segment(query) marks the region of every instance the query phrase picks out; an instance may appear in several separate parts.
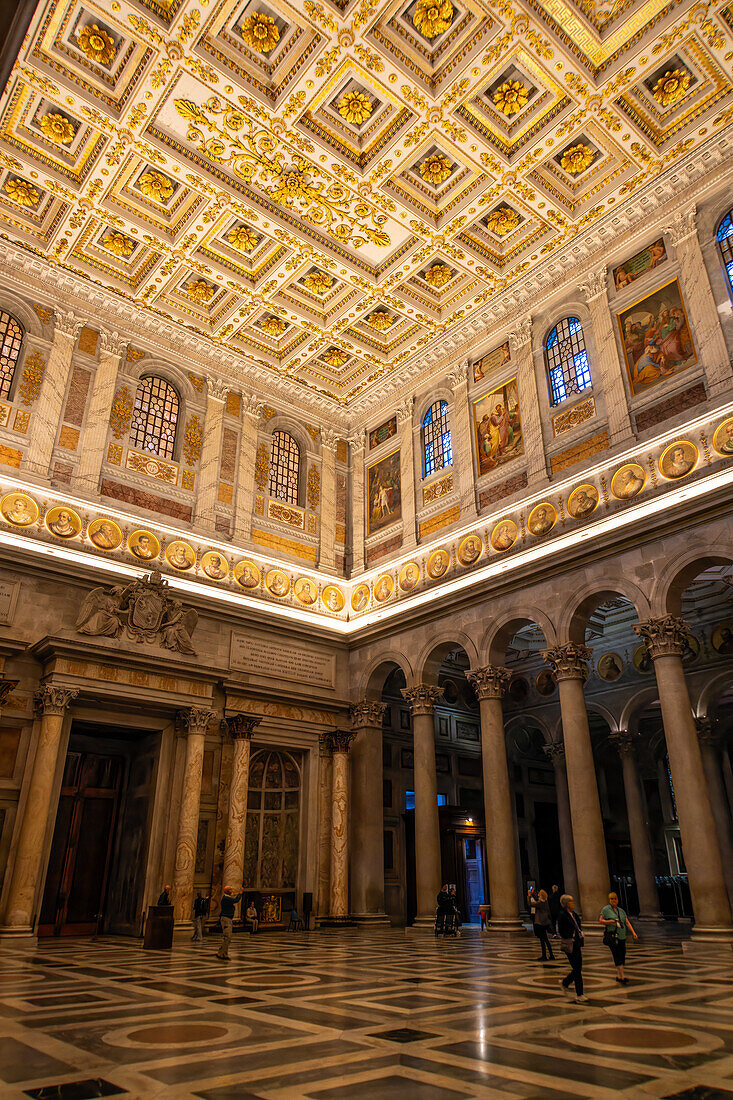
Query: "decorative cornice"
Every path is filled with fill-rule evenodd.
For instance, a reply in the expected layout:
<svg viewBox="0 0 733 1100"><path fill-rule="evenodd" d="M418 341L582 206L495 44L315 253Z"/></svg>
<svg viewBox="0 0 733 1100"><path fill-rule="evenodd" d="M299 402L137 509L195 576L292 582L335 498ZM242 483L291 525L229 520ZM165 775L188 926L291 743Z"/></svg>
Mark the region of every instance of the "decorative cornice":
<svg viewBox="0 0 733 1100"><path fill-rule="evenodd" d="M207 733L209 726L217 717L216 711L201 707L191 707L187 709L179 712L179 718L182 726L189 735L204 735Z"/></svg>
<svg viewBox="0 0 733 1100"><path fill-rule="evenodd" d="M43 684L34 694L34 705L35 713L40 716L55 715L63 715L70 702L79 696L79 690L67 688L53 683Z"/></svg>
<svg viewBox="0 0 733 1100"><path fill-rule="evenodd" d="M526 345L531 344L532 336L532 319L531 314L523 317L516 319L509 335L512 354L518 354Z"/></svg>
<svg viewBox="0 0 733 1100"><path fill-rule="evenodd" d="M690 630L689 624L679 617L669 615L652 619L633 624L634 632L641 637L645 643L650 657L654 660L658 657L676 655L681 657L687 645L687 636Z"/></svg>
<svg viewBox="0 0 733 1100"><path fill-rule="evenodd" d="M584 680L587 674L587 663L591 658L593 650L583 644L571 642L563 646L559 646L547 649L542 652L543 659L551 665L552 675L556 682L564 680Z"/></svg>
<svg viewBox="0 0 733 1100"><path fill-rule="evenodd" d="M384 714L386 709L386 705L380 702L365 700L352 704L349 711L353 728L371 727L381 727Z"/></svg>
<svg viewBox="0 0 733 1100"><path fill-rule="evenodd" d="M226 726L231 737L235 740L251 740L254 730L262 722L262 717L249 714L237 714L225 718Z"/></svg>
<svg viewBox="0 0 733 1100"><path fill-rule="evenodd" d="M407 701L413 715L433 715L435 705L443 695L443 688L426 684L420 684L410 688L401 688L401 694Z"/></svg>
<svg viewBox="0 0 733 1100"><path fill-rule="evenodd" d="M466 677L472 685L479 700L488 699L501 699L506 691L512 678L512 674L510 670L502 666L487 665L466 672Z"/></svg>

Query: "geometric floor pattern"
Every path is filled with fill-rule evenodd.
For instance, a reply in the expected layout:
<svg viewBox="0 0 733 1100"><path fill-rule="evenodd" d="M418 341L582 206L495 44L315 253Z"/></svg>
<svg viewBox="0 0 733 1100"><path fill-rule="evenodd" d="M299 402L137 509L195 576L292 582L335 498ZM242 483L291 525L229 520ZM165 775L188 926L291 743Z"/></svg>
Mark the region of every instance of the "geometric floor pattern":
<svg viewBox="0 0 733 1100"><path fill-rule="evenodd" d="M4 943L0 948L0 1095L3 1100L30 1097L81 1100L95 1096L220 1100L455 1100L472 1097L534 1100L680 1098L687 1100L733 1100L733 971L731 954L700 958L684 955L679 940L644 937L629 948L628 987L617 985L609 951L598 942L584 950L587 1005L565 999L557 982L568 971L564 962L544 966L536 962L538 944L530 934L500 939L467 928L460 939L435 941L433 936L394 929L344 928L310 933L235 935L229 964L214 958L218 939L208 936L200 946L178 937L171 952L145 952L135 939L43 941L37 946Z"/></svg>

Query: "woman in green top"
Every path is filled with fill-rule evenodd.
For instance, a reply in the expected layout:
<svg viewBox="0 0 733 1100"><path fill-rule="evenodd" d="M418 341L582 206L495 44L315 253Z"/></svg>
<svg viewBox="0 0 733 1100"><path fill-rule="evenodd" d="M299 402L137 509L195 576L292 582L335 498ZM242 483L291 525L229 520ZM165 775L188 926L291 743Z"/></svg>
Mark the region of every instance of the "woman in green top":
<svg viewBox="0 0 733 1100"><path fill-rule="evenodd" d="M624 985L628 984L628 980L625 976L624 972L627 932L630 932L635 940L639 939L626 913L619 905L618 896L614 891L608 894L608 904L601 910L600 921L606 933L611 933L604 938L610 948L617 971L616 981Z"/></svg>

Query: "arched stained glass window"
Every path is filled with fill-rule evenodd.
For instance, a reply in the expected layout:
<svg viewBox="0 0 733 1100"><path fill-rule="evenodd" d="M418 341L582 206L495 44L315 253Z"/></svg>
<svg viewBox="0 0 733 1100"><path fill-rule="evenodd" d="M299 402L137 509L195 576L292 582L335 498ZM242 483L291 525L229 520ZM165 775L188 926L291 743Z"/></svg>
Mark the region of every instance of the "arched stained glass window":
<svg viewBox="0 0 733 1100"><path fill-rule="evenodd" d="M290 504L298 505L298 497L300 466L300 450L296 441L288 432L278 431L273 434L268 491L271 496Z"/></svg>
<svg viewBox="0 0 733 1100"><path fill-rule="evenodd" d="M243 882L248 889L273 890L294 888L297 881L299 846L300 773L299 762L290 754L282 751L261 750L253 754L250 766Z"/></svg>
<svg viewBox="0 0 733 1100"><path fill-rule="evenodd" d="M13 316L5 312L0 311L0 397L8 397L10 392L21 348L23 332L19 324Z"/></svg>
<svg viewBox="0 0 733 1100"><path fill-rule="evenodd" d="M136 394L130 430L130 443L136 449L168 459L173 458L177 426L179 415L179 398L173 386L160 376L152 375L141 378Z"/></svg>
<svg viewBox="0 0 733 1100"><path fill-rule="evenodd" d="M589 362L581 321L574 317L566 317L551 330L546 339L544 347L550 392L550 400L554 407L573 395L579 393L592 384Z"/></svg>
<svg viewBox="0 0 733 1100"><path fill-rule="evenodd" d="M733 208L726 215L721 222L717 232L717 240L727 277L730 291L733 293Z"/></svg>
<svg viewBox="0 0 733 1100"><path fill-rule="evenodd" d="M445 400L440 400L433 403L424 415L422 422L422 443L424 478L437 471L452 464L452 447L448 405Z"/></svg>

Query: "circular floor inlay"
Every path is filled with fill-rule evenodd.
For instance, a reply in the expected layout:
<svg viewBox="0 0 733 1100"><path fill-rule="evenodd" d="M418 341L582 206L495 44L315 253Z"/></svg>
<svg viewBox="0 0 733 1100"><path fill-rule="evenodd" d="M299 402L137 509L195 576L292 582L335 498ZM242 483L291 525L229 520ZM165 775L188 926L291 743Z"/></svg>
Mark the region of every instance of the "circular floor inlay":
<svg viewBox="0 0 733 1100"><path fill-rule="evenodd" d="M187 1044L221 1038L228 1033L228 1028L224 1026L191 1022L182 1022L144 1027L128 1033L128 1038L134 1042L139 1042L152 1045Z"/></svg>
<svg viewBox="0 0 733 1100"><path fill-rule="evenodd" d="M721 1046L723 1041L717 1036L701 1032L633 1021L635 1022L601 1024L589 1026L583 1025L568 1029L564 1034L564 1038L573 1045L593 1048L597 1051L599 1047L632 1053L681 1054L708 1052Z"/></svg>

